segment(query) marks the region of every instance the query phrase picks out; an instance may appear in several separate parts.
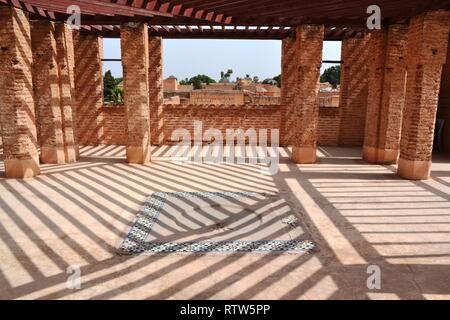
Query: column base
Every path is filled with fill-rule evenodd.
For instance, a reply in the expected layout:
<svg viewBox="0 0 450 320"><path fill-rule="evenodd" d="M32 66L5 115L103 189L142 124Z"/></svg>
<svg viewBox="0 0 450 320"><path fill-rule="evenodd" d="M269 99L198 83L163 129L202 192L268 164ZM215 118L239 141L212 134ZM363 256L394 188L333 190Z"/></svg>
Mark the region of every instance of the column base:
<svg viewBox="0 0 450 320"><path fill-rule="evenodd" d="M370 163L379 164L393 164L397 163L399 155L399 150L389 149L381 149L373 147L365 146L363 148L363 159L368 162Z"/></svg>
<svg viewBox="0 0 450 320"><path fill-rule="evenodd" d="M317 151L315 147L293 147L292 150L292 160L294 163L301 164L312 164L316 162L317 158Z"/></svg>
<svg viewBox="0 0 450 320"><path fill-rule="evenodd" d="M397 173L400 177L411 180L426 180L430 178L431 174L431 169L432 161L416 161L406 160L400 157L398 163L398 169Z"/></svg>
<svg viewBox="0 0 450 320"><path fill-rule="evenodd" d="M36 154L36 156L30 159L21 160L19 159L10 159L4 161L5 167L5 176L8 178L22 179L35 177L40 174L39 158Z"/></svg>
<svg viewBox="0 0 450 320"><path fill-rule="evenodd" d="M79 159L79 150L78 146L69 146L65 148L65 152L66 158L65 157L66 163L73 163L78 161Z"/></svg>
<svg viewBox="0 0 450 320"><path fill-rule="evenodd" d="M126 152L127 158L127 162L133 164L142 164L149 163L151 160L150 146L146 147L148 148L138 147L127 147Z"/></svg>
<svg viewBox="0 0 450 320"><path fill-rule="evenodd" d="M65 151L63 147L41 147L40 150L40 157L41 163L46 164L64 164L65 162Z"/></svg>

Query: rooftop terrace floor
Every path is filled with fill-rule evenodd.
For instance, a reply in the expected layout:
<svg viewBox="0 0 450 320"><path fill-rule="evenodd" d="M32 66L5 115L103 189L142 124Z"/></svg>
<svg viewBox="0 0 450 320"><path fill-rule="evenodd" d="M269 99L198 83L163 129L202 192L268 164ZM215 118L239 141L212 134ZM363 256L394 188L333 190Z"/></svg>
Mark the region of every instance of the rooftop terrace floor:
<svg viewBox="0 0 450 320"><path fill-rule="evenodd" d="M274 176L262 175L254 165L184 165L171 161L169 146L153 149L154 161L148 165L129 165L124 162L124 148L115 146L83 147L80 163L65 165L42 165L43 176L24 181L0 179L0 299L309 299L450 299L450 155L437 155L434 160L432 180L418 182L402 180L395 173L395 166L368 165L360 158L361 150L354 148L321 148L318 163L313 165L296 165L289 162L289 149L281 149L280 172ZM303 211L305 224L318 248L311 253L295 254L180 254L127 257L117 255L116 250L146 198L156 191L245 191L289 194ZM81 289L72 291L66 287L68 265L80 265L82 278ZM367 269L370 264L381 267L381 290L367 289Z"/></svg>

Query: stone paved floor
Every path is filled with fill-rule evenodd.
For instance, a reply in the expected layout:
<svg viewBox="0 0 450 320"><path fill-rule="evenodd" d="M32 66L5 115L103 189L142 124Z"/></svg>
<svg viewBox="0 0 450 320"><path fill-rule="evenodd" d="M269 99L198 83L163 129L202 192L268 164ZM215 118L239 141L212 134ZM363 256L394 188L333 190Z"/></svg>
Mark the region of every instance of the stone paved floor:
<svg viewBox="0 0 450 320"><path fill-rule="evenodd" d="M323 148L317 165L294 165L288 161L289 150L282 150L281 171L274 177L262 175L257 167L249 165L181 165L168 158L169 146L154 149L154 162L147 166L125 165L123 148L113 146L83 147L81 162L64 166L50 165L43 166L43 175L35 179L24 181L0 179L0 299L7 299L181 299L381 299L450 299L450 155L435 156L432 180L421 182L404 181L396 175L394 166L366 165L359 157L360 149ZM319 249L307 254L252 254L166 255L130 257L116 256L115 251L145 199L154 191L235 191L278 192L291 195L304 213L304 221ZM382 290L369 290L366 285L368 265L380 266L382 274ZM81 266L82 283L80 290L66 289L69 265Z"/></svg>

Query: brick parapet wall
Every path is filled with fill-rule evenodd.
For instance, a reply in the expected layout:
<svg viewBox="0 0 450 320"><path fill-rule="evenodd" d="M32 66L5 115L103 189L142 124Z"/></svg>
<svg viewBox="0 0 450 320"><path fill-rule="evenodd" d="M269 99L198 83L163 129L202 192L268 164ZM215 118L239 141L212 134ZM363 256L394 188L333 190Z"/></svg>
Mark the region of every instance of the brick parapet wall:
<svg viewBox="0 0 450 320"><path fill-rule="evenodd" d="M171 137L174 130L181 128L192 130L194 121L202 121L205 129L213 127L219 129L224 133L227 128L237 129L240 128L246 130L251 128L260 129L280 129L281 113L282 106L278 105L271 106L251 105L228 106L206 105L163 105L163 117L165 125L163 132L163 141L167 144L171 144ZM105 105L102 110L104 121L104 144L126 145L126 113L125 106ZM318 144L328 146L336 146L338 142L339 108L320 108L318 136ZM192 138L193 134L191 130Z"/></svg>

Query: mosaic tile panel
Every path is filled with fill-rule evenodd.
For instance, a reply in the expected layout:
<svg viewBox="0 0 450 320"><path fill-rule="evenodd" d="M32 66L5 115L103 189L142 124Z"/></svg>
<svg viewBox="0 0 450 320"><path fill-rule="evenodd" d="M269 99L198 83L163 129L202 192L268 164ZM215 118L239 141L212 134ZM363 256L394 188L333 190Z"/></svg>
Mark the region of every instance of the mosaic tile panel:
<svg viewBox="0 0 450 320"><path fill-rule="evenodd" d="M221 240L217 241L213 240L191 241L157 241L159 240L148 241L149 236L154 228L158 223L161 215L169 199L179 199L188 203L193 199L207 200L212 202L226 199L233 200L238 200L261 197L265 195L251 192L176 192L172 193L158 192L150 196L143 207L138 214L135 222L118 250L118 254L129 255L133 255L145 253L155 254L178 253L206 253L215 252L219 253L248 252L302 252L310 250L314 248L314 243L308 240L289 239L285 240L256 240L252 241L244 240ZM293 229L297 228L300 221L294 215L290 215L279 221L287 227Z"/></svg>

